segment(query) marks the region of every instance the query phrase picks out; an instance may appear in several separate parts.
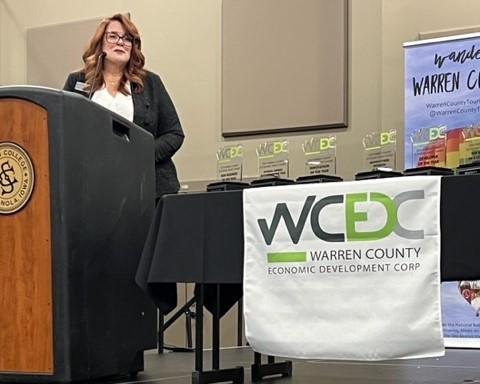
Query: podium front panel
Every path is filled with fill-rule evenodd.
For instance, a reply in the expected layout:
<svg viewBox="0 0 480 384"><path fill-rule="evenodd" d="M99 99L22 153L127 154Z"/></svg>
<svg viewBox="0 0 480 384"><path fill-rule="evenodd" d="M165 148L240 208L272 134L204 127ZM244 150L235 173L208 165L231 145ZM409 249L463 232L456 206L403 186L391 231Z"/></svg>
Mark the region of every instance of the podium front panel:
<svg viewBox="0 0 480 384"><path fill-rule="evenodd" d="M0 357L0 371L26 373L33 372L53 374L53 336L51 244L49 173L48 163L49 153L47 114L45 109L34 103L18 99L0 99L0 209L1 214L0 249L0 290L4 293L0 297L0 343L2 350ZM31 193L34 187L36 193Z"/></svg>

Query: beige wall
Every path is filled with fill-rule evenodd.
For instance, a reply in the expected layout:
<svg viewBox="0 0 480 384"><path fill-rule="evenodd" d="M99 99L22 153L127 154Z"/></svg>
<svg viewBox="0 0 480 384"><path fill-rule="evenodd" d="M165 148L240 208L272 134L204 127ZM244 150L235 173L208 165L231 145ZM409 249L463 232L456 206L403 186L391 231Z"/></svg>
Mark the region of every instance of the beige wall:
<svg viewBox="0 0 480 384"><path fill-rule="evenodd" d="M26 83L26 55L25 32L28 28L94 18L119 11L130 12L142 35L148 67L161 75L178 109L187 137L184 145L175 158L182 182L214 179L216 175L215 153L220 146L241 142L245 148L244 176L255 177L257 173L255 149L263 141L272 139L272 136L241 137L236 139L222 139L221 131L221 0L172 0L152 1L144 0L130 1L120 0L115 2L86 0L76 7L74 1L56 0L31 1L27 0L2 0L0 4L0 21L2 36L0 48L0 82L4 84ZM304 140L314 134L325 133L337 133L339 145L339 174L350 179L357 170L352 159L362 155L359 139L365 130L360 131L356 126L358 121L369 130L378 127L379 123L372 124L372 116L379 118L378 105L380 84L376 93L369 92L369 97L360 94L363 106L357 109L352 105L350 121L352 126L347 129L312 132L301 135L282 135L277 137L289 139L292 159L290 177L300 176L303 172L301 145ZM365 50L378 49L380 38L380 18L381 1L361 0L366 5L358 8L359 1L353 3L353 24L359 13L360 19L367 17L362 15L366 10L377 14L376 23L359 23L352 44L354 50L360 54L353 58L356 68L352 71L351 100L358 98L355 94L364 88L378 82L378 69L381 65L379 53L362 55ZM359 132L354 141L349 132ZM360 120L354 117L355 109L360 113Z"/></svg>
<svg viewBox="0 0 480 384"><path fill-rule="evenodd" d="M130 12L142 35L148 68L161 75L178 109L186 134L185 144L175 158L181 180L186 183L192 181L213 180L216 175L215 151L221 146L236 143L244 143L244 173L248 178L257 176L255 149L264 140L271 140L274 136L244 137L226 140L221 137L221 0L101 0L84 0L80 2L69 0L0 0L0 84L24 84L26 80L26 28L100 17L117 12ZM480 25L480 1L473 0L350 0L349 99L349 128L278 136L290 140L291 162L291 177L295 178L303 174L301 143L314 134L336 134L338 149L338 174L350 181L356 172L363 170L361 139L370 131L396 129L399 137L397 162L399 171L403 168L403 77L404 73L403 42L416 40L419 32L470 27Z"/></svg>
<svg viewBox="0 0 480 384"><path fill-rule="evenodd" d="M143 37L147 66L162 76L178 109L187 137L184 145L175 158L182 182L213 180L216 176L215 151L222 146L237 143L244 143L244 175L251 178L257 175L255 149L262 142L276 136L259 136L224 139L221 135L221 0L170 0L102 1L86 0L80 3L70 0L0 0L0 84L26 83L26 50L25 37L27 28L99 17L117 12L130 12ZM397 164L399 170L403 169L403 51L402 44L406 41L416 40L419 32L470 27L479 25L480 3L476 0L460 0L456 2L444 0L350 0L349 99L349 127L290 135L277 135L290 141L291 162L290 177L295 178L303 174L301 143L314 134L336 134L338 145L338 174L348 180L353 179L355 173L363 170L361 140L364 135L374 130L396 129L399 137Z"/></svg>

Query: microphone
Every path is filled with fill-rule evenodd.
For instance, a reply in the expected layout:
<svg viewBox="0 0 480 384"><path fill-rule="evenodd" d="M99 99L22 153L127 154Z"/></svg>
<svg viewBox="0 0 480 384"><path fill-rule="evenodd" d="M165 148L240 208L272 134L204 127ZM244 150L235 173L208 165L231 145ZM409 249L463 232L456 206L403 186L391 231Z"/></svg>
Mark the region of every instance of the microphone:
<svg viewBox="0 0 480 384"><path fill-rule="evenodd" d="M98 73L104 57L106 57L107 53L106 52L102 52L98 57L98 59L96 67L94 74L93 81L88 97L89 101L90 100L93 94L93 91Z"/></svg>

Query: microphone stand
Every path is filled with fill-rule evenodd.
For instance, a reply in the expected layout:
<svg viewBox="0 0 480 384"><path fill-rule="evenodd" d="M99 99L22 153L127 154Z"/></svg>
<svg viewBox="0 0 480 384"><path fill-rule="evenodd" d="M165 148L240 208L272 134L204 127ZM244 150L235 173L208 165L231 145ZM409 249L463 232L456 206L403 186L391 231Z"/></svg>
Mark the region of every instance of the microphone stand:
<svg viewBox="0 0 480 384"><path fill-rule="evenodd" d="M92 84L88 97L88 98L90 101L93 95L93 91L96 81L97 76L99 72L100 66L103 62L103 58L106 56L106 52L102 52L99 56L98 58L96 67Z"/></svg>

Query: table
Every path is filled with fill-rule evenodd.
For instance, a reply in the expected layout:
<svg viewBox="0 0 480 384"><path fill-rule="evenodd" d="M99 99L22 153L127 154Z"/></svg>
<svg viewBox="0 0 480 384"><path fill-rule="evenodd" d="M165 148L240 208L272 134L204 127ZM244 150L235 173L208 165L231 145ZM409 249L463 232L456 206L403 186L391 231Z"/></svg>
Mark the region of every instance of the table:
<svg viewBox="0 0 480 384"><path fill-rule="evenodd" d="M218 337L218 321L241 296L243 277L243 217L242 192L238 190L166 195L157 209L137 275L137 281L143 289L147 291L162 312L167 313L177 306L175 282L197 282L196 292L197 308L204 306L212 313L214 320L213 371L204 372L202 362L202 337L203 317L201 311L197 314L195 370L192 377L195 383L219 382L226 377L235 382L243 382L243 370L236 368L229 370L219 370L218 362L219 356ZM480 217L480 205L477 198L480 194L480 176L474 175L443 176L441 195L441 281L473 280L480 279L480 264L478 260L478 221ZM263 365L255 355L255 363L252 367L253 381L271 374L280 373L285 376L292 375L288 363L275 363L270 356L268 364ZM343 185L340 181L338 185L340 193Z"/></svg>

